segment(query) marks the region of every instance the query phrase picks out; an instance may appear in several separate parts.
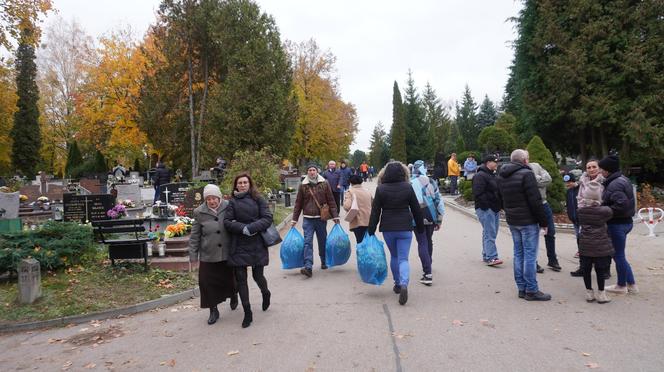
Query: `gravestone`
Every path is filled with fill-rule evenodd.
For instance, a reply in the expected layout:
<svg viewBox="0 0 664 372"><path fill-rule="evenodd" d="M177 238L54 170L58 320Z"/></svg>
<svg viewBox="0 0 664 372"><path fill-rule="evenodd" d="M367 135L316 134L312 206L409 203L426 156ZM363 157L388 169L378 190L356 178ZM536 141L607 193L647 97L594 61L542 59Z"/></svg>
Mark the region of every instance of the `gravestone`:
<svg viewBox="0 0 664 372"><path fill-rule="evenodd" d="M184 182L182 183L173 183L165 184L160 186L161 190L160 200L164 203L166 203L168 198L168 204L179 205L184 204L186 192L190 189L190 183Z"/></svg>
<svg viewBox="0 0 664 372"><path fill-rule="evenodd" d="M18 218L19 206L20 202L19 197L20 196L19 192L10 193L6 193L0 192L0 219L11 219Z"/></svg>
<svg viewBox="0 0 664 372"><path fill-rule="evenodd" d="M199 206L204 203L203 192L203 187L191 189L186 192L184 201L183 206L184 204L184 211L186 212L186 216L193 217L193 210Z"/></svg>
<svg viewBox="0 0 664 372"><path fill-rule="evenodd" d="M117 201L121 202L128 199L135 203L137 205L141 205L141 192L138 184L133 184L116 184L117 194Z"/></svg>
<svg viewBox="0 0 664 372"><path fill-rule="evenodd" d="M19 302L23 304L31 304L38 298L41 296L41 283L40 266L39 261L33 258L27 258L29 259L24 259L19 263L18 272Z"/></svg>
<svg viewBox="0 0 664 372"><path fill-rule="evenodd" d="M72 221L84 223L88 221L103 220L111 219L107 216L106 212L114 207L114 199L112 195L108 194L75 195L70 193L64 194L63 219L65 221Z"/></svg>

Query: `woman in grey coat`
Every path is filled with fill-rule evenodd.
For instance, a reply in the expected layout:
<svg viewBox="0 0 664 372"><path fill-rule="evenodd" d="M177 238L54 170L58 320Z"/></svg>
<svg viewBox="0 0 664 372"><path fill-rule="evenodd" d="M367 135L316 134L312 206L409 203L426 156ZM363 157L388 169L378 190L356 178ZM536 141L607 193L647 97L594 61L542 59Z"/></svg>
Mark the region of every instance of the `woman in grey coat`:
<svg viewBox="0 0 664 372"><path fill-rule="evenodd" d="M240 174L234 178L233 187L233 196L230 201L224 217L224 223L231 236L231 249L228 263L235 268L235 274L239 293L245 315L242 324L243 328L249 327L253 319L249 297L247 274L247 267L251 266L253 278L261 290L262 298L262 311L268 310L271 294L268 289L267 281L263 273L265 267L269 262L269 253L260 233L267 230L273 222L273 218L265 200L258 193L251 178L248 174Z"/></svg>
<svg viewBox="0 0 664 372"><path fill-rule="evenodd" d="M230 252L230 238L225 228L223 221L228 202L222 199L222 195L217 185L207 184L203 192L205 203L195 209L193 214L194 222L189 243L190 258L192 262L200 261L199 268L199 284L201 299L201 308L210 308L210 314L208 324L214 324L219 318L218 304L224 302L227 298L231 298L230 306L233 311L238 306L238 301L233 269L228 263Z"/></svg>

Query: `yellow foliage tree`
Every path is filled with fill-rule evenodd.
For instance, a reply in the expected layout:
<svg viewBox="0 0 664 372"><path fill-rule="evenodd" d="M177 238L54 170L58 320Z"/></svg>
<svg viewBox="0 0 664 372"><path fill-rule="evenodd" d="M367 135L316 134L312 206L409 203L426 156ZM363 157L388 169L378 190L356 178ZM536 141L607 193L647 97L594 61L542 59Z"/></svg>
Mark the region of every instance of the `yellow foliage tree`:
<svg viewBox="0 0 664 372"><path fill-rule="evenodd" d="M13 118L16 107L17 98L14 85L12 79L9 68L0 63L0 175L9 173L11 169L11 155L12 143L10 133L13 123Z"/></svg>
<svg viewBox="0 0 664 372"><path fill-rule="evenodd" d="M52 6L51 0L0 0L0 47L4 47L8 50L12 49L11 39L18 40L22 29L28 28L32 30L30 43L34 45L39 41L40 35L40 29L38 25L41 16L51 10Z"/></svg>
<svg viewBox="0 0 664 372"><path fill-rule="evenodd" d="M97 148L109 159L129 164L136 158L142 155L143 148L147 143L147 137L139 128L137 123L141 81L146 68L145 57L128 32L119 32L100 40L101 45L97 53L97 60L88 68L86 80L76 99L76 103L80 130L77 138Z"/></svg>
<svg viewBox="0 0 664 372"><path fill-rule="evenodd" d="M330 159L340 159L349 152L349 145L353 142L357 127L357 115L354 105L342 101L334 74L334 65L336 58L329 52L322 53L315 41L311 40L298 44L289 44L288 48L293 60L293 76L294 92L298 99L299 114L289 156L300 164L313 159L321 161L326 161Z"/></svg>

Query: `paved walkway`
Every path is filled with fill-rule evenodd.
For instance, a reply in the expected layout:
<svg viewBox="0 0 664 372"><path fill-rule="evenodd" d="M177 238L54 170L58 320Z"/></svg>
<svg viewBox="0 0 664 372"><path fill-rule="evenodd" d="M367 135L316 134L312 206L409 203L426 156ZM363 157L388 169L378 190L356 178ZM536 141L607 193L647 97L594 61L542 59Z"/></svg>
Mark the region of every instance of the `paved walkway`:
<svg viewBox="0 0 664 372"><path fill-rule="evenodd" d="M250 328L241 329L242 310L231 311L222 303L221 321L211 327L206 324L207 310L199 310L197 299L174 306L129 317L64 328L0 336L0 370L95 370L260 371L412 371L439 370L484 371L531 371L535 370L582 371L598 366L601 370L664 371L664 310L664 238L645 238L646 228L638 225L628 240L628 254L642 292L634 296L615 296L612 303L602 305L585 303L583 281L568 274L576 268L574 240L572 234L559 234L557 242L563 272L546 271L538 277L542 290L553 294L553 300L545 303L531 303L517 298L512 275L511 239L507 228L501 228L498 239L499 251L506 264L493 269L482 264L479 224L473 219L449 207L443 227L434 237L434 285L429 288L416 282L422 272L414 245L411 250L411 283L407 306L400 306L391 290L391 279L380 287L362 284L356 271L355 256L343 267L322 271L316 261L313 279L306 279L295 270L283 271L280 267L278 246L271 248L271 265L265 270L272 293L272 307L266 312L260 311L260 294L255 284L251 284L251 297L254 302L254 322Z"/></svg>

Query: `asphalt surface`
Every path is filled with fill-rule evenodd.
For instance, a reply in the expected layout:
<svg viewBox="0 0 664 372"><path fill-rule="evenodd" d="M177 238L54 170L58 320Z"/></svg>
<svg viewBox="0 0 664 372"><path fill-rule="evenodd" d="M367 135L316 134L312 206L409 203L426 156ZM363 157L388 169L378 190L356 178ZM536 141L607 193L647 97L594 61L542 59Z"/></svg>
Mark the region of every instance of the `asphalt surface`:
<svg viewBox="0 0 664 372"><path fill-rule="evenodd" d="M401 306L392 290L391 274L381 287L362 283L357 273L355 253L346 265L322 271L316 254L313 279L305 279L297 270L281 271L278 247L271 247L271 263L265 271L272 294L272 305L266 313L260 310L261 298L256 283L250 282L254 313L254 322L248 329L241 329L242 309L231 311L226 303L221 304L221 320L210 327L206 324L208 310L198 308L198 299L132 316L69 327L0 336L0 370L64 370L291 371L416 371L441 370L476 371L496 370L501 371L584 371L590 369L613 371L664 371L664 298L664 237L648 238L645 226L637 226L629 236L627 253L641 291L638 295L615 295L609 304L585 303L583 279L568 275L576 266L574 237L570 234L557 234L557 249L563 272L546 271L538 276L541 289L553 295L550 302L528 302L517 298L512 269L512 244L508 228L501 227L498 238L499 253L505 264L500 267L486 267L481 260L481 229L476 220L448 207L442 229L434 234L433 286L427 287L417 282L422 273L414 240L411 249L411 273L408 304ZM542 237L539 264L546 264Z"/></svg>

